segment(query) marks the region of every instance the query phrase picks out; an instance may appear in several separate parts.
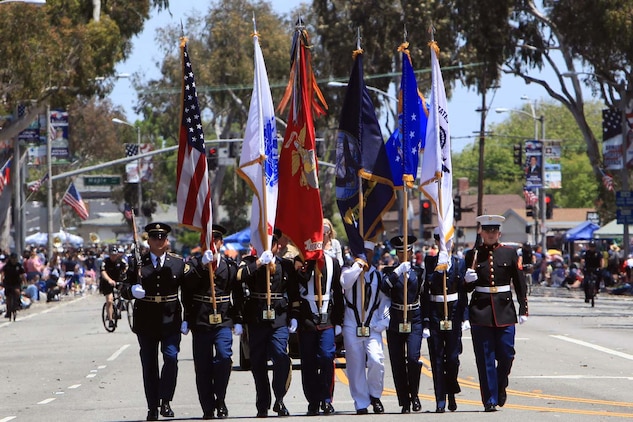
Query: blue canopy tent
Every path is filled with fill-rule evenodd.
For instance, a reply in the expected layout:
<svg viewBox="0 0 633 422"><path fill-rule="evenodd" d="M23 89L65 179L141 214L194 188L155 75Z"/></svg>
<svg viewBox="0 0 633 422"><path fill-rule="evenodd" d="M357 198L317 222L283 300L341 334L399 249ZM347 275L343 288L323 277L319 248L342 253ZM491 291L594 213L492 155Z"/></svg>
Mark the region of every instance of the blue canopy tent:
<svg viewBox="0 0 633 422"><path fill-rule="evenodd" d="M250 227L245 229L237 232L223 238L224 246L226 249L233 250L242 251L247 249L250 242Z"/></svg>
<svg viewBox="0 0 633 422"><path fill-rule="evenodd" d="M568 242L573 242L579 240L589 240L593 238L593 233L601 227L589 221L586 221L568 230L565 234L565 240Z"/></svg>

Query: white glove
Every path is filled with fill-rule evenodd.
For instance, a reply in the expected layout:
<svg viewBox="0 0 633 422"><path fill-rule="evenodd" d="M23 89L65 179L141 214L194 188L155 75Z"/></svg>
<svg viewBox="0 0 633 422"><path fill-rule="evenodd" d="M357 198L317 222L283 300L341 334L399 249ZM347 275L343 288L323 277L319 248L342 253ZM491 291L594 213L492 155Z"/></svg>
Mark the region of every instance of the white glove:
<svg viewBox="0 0 633 422"><path fill-rule="evenodd" d="M397 267L394 271L395 274L399 276L401 276L406 272L408 273L411 267L411 263L408 261L406 262L404 262Z"/></svg>
<svg viewBox="0 0 633 422"><path fill-rule="evenodd" d="M266 265L272 262L273 258L273 255L271 251L269 250L267 250L263 252L259 259L260 259L260 262L264 265Z"/></svg>
<svg viewBox="0 0 633 422"><path fill-rule="evenodd" d="M143 288L140 284L136 284L132 286L131 289L132 294L135 298L140 299L144 298L146 294L144 289Z"/></svg>
<svg viewBox="0 0 633 422"><path fill-rule="evenodd" d="M478 278L478 276L475 270L470 268L466 271L464 278L464 280L468 283L470 283L475 282Z"/></svg>
<svg viewBox="0 0 633 422"><path fill-rule="evenodd" d="M349 268L345 268L341 273L341 282L344 286L345 289L351 287L361 274L363 268L363 264L359 261L355 261Z"/></svg>
<svg viewBox="0 0 633 422"><path fill-rule="evenodd" d="M523 324L523 323L527 322L528 318L528 316L524 315L520 315L519 318L519 324Z"/></svg>
<svg viewBox="0 0 633 422"><path fill-rule="evenodd" d="M422 334L423 339L426 339L430 337L431 335L430 330L428 328L424 328Z"/></svg>
<svg viewBox="0 0 633 422"><path fill-rule="evenodd" d="M335 336L337 336L341 334L342 332L342 327L339 325L335 325L334 330Z"/></svg>
<svg viewBox="0 0 633 422"><path fill-rule="evenodd" d="M206 250L203 255L202 258L202 264L206 266L207 265L215 260L215 256L211 250Z"/></svg>
<svg viewBox="0 0 633 422"><path fill-rule="evenodd" d="M462 322L461 327L462 331L466 331L470 329L471 328L471 324L470 324L469 320L466 320Z"/></svg>
<svg viewBox="0 0 633 422"><path fill-rule="evenodd" d="M188 323L187 321L183 321L181 324L181 326L180 330L182 334L187 335L189 332Z"/></svg>
<svg viewBox="0 0 633 422"><path fill-rule="evenodd" d="M441 251L438 256L438 261L436 266L436 271L438 271L443 272L444 268L438 269L437 268L438 267L445 267L447 271L449 270L451 266L451 262L449 258L448 253L445 251Z"/></svg>
<svg viewBox="0 0 633 422"><path fill-rule="evenodd" d="M237 323L233 325L233 333L237 336L241 336L243 332L243 328L241 324Z"/></svg>
<svg viewBox="0 0 633 422"><path fill-rule="evenodd" d="M288 328L290 333L295 333L297 330L298 323L296 319L294 318L292 318L290 322L290 324Z"/></svg>

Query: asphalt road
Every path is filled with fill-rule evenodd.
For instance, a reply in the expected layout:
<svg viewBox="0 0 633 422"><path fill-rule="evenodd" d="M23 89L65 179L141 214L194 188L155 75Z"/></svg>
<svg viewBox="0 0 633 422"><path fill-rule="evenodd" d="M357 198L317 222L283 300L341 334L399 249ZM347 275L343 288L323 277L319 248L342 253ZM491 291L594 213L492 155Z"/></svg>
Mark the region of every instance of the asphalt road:
<svg viewBox="0 0 633 422"><path fill-rule="evenodd" d="M589 421L633 418L633 400L630 393L633 386L632 297L600 295L593 309L584 303L579 292L570 292L559 289L537 288L530 298L530 317L527 323L517 327L516 358L511 376L506 407L495 413L484 413L480 400L470 334L465 332L460 377L462 392L458 397L458 412L439 415L431 413L435 407L426 343L422 348L424 366L420 389L423 417L442 418L459 421L495 420L530 421ZM74 298L65 298L59 303L40 303L19 313L17 322L0 321L0 422L17 421L139 421L145 419L146 411L136 336L123 324L112 334L105 332L100 319L103 297L96 294ZM178 421L201 419L202 413L196 394L191 348L191 336L185 336L182 341L177 392L172 405ZM255 415L255 393L251 373L236 367L232 374L227 399L230 418L249 418ZM340 419L355 414L344 368L337 368L334 406L338 412L328 418ZM294 361L293 380L285 402L294 418L305 415L308 405L303 395L298 361ZM387 413L378 417L385 421L420 418L416 414L400 415L387 359L383 401ZM238 342L235 337L234 359L237 365Z"/></svg>

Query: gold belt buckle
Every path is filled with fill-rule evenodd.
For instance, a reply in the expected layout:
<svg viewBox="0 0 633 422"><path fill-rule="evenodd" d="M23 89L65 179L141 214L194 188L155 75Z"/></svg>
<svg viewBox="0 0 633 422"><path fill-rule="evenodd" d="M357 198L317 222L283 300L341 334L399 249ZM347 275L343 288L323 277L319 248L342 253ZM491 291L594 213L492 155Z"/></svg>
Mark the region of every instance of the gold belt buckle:
<svg viewBox="0 0 633 422"><path fill-rule="evenodd" d="M356 332L357 337L369 337L370 333L370 331L369 327L363 326L358 326Z"/></svg>
<svg viewBox="0 0 633 422"><path fill-rule="evenodd" d="M496 293L498 292L498 288L496 286L492 286L488 289L490 289L490 293Z"/></svg>

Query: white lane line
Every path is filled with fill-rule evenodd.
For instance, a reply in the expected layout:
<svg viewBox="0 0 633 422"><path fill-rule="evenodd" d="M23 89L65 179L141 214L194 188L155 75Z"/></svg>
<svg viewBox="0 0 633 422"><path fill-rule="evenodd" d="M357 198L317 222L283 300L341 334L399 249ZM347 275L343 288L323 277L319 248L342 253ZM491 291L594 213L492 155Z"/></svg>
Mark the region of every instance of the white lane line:
<svg viewBox="0 0 633 422"><path fill-rule="evenodd" d="M121 353L129 347L130 347L130 344L126 344L122 346L108 358L107 357L107 361L112 361L116 359Z"/></svg>
<svg viewBox="0 0 633 422"><path fill-rule="evenodd" d="M92 374L89 374L85 377L88 378L93 378L98 374L94 373L90 373Z"/></svg>
<svg viewBox="0 0 633 422"><path fill-rule="evenodd" d="M80 384L76 384L72 385L66 388L71 389L76 389L80 387L82 385Z"/></svg>
<svg viewBox="0 0 633 422"><path fill-rule="evenodd" d="M0 422L8 422L16 418L16 416L10 416L6 417L2 419L0 419Z"/></svg>
<svg viewBox="0 0 633 422"><path fill-rule="evenodd" d="M595 350L609 354L629 360L633 360L633 355L621 352L601 346L590 343L580 340L565 336L559 335L551 335L551 337L555 338L575 344L594 349Z"/></svg>
<svg viewBox="0 0 633 422"><path fill-rule="evenodd" d="M43 400L37 403L38 404L47 404L55 400L55 398L49 398L44 400Z"/></svg>
<svg viewBox="0 0 633 422"><path fill-rule="evenodd" d="M607 379L622 380L626 380L633 381L633 377L628 377L624 376L620 377L612 376L599 376L577 375L570 375L550 376L545 375L541 376L513 376L513 378L532 379L569 379L573 380L580 379Z"/></svg>
<svg viewBox="0 0 633 422"><path fill-rule="evenodd" d="M88 296L81 297L75 298L69 301L64 301L61 303L51 307L48 307L38 312L29 313L29 315L19 316L18 321L33 318L40 315L45 314L52 311L52 310L67 306L77 301L83 300L87 298ZM11 325L12 321L8 321L0 324L0 329ZM42 305L36 305L38 307Z"/></svg>

